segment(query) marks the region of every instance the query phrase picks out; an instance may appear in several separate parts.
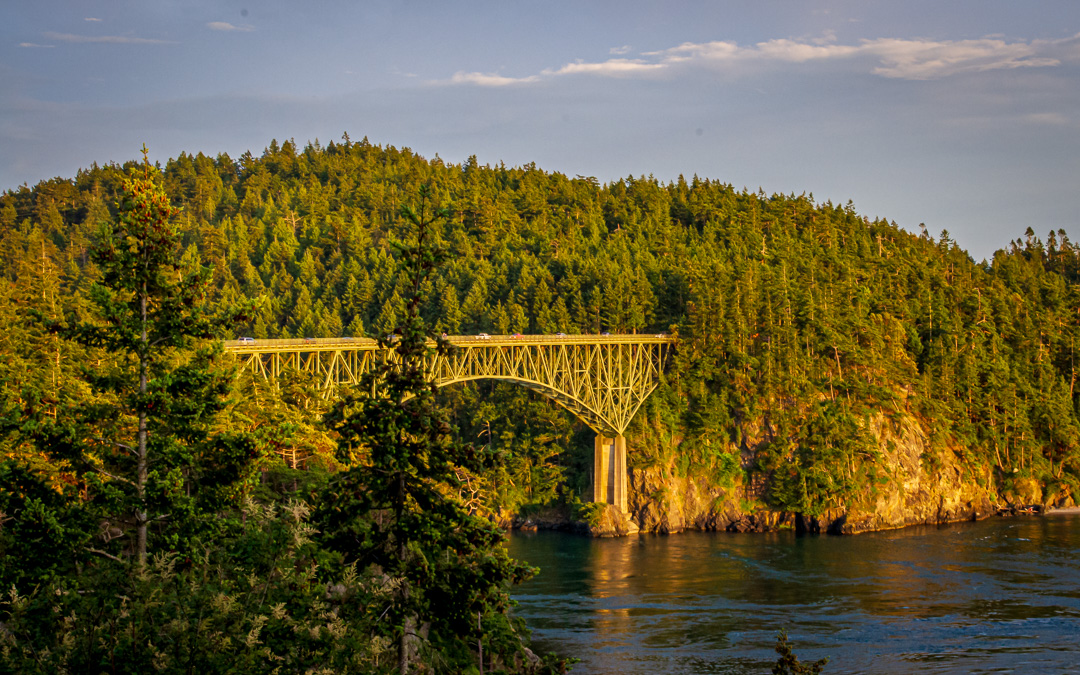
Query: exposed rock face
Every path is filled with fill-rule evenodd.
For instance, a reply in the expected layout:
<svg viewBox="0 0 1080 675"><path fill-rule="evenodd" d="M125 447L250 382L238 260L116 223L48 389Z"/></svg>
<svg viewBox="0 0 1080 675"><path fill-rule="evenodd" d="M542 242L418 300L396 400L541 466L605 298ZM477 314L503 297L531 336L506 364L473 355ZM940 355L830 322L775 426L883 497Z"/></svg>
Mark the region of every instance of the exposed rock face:
<svg viewBox="0 0 1080 675"><path fill-rule="evenodd" d="M827 511L815 517L801 518L806 531L846 534L903 527L918 524L934 524L984 518L997 512L998 499L992 488L992 474L977 475L964 469L954 449L933 450L923 432L910 418L895 427L880 415L871 420L869 432L877 439L881 456L879 464L882 481L857 502Z"/></svg>
<svg viewBox="0 0 1080 675"><path fill-rule="evenodd" d="M709 485L707 479L699 476L678 477L662 469L630 469L629 510L641 531L663 533L677 532L686 529L739 531L761 531L791 526L802 532L844 534L983 518L998 512L998 501L991 474L977 475L964 468L954 449L933 450L926 435L913 419L905 418L898 425L879 415L870 421L869 431L878 442L879 457L875 460L879 477L857 501L830 508L816 515L780 513L746 505L750 499L760 505L760 487L748 489L741 486L727 489Z"/></svg>
<svg viewBox="0 0 1080 675"><path fill-rule="evenodd" d="M1042 503L1044 496L1041 486L1033 479L1017 480L1001 498L990 469L978 474L960 460L962 448L933 448L923 427L911 416L888 418L880 413L869 420L867 430L877 442L877 457L866 456L865 461L874 463L877 476L858 497L844 504L833 504L813 514L779 512L765 508L764 481L748 486L719 487L704 475L677 476L669 467L630 467L627 515L609 505L594 525L573 522L565 509L549 509L526 518L514 517L511 525L517 529L572 529L598 537L621 536L642 532L665 534L688 530L760 532L793 527L797 532L813 534L851 534L925 524L935 524L1030 512L1028 506ZM757 428L744 428L743 466L753 461L753 448L762 435ZM1050 508L1073 506L1073 496L1061 494L1045 505ZM504 516L500 521L510 526L511 520Z"/></svg>
<svg viewBox="0 0 1080 675"><path fill-rule="evenodd" d="M589 527L588 532L592 537L605 537L624 536L639 533L639 527L629 515L622 513L615 505L608 505L601 514L599 522L594 526Z"/></svg>
<svg viewBox="0 0 1080 675"><path fill-rule="evenodd" d="M673 533L686 529L721 530L749 516L741 510L735 491L713 486L702 480L695 480L691 477L677 477L658 469L631 469L628 494L628 509L642 532Z"/></svg>

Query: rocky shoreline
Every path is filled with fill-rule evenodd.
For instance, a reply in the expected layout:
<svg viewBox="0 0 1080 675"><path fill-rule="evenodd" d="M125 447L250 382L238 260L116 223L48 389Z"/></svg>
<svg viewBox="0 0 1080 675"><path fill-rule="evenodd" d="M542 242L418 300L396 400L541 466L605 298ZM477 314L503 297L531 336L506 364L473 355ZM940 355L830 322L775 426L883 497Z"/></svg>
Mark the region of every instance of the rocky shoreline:
<svg viewBox="0 0 1080 675"><path fill-rule="evenodd" d="M826 516L808 516L784 512L751 513L730 521L722 527L687 527L676 530L664 529L644 530L627 514L623 514L610 505L595 525L570 519L564 509L554 508L534 516L505 519L501 524L507 530L533 532L541 530L562 531L597 538L618 537L636 534L674 534L686 531L725 531L735 533L761 533L792 529L798 534L839 536L922 525L935 525L955 522L974 521L995 517L1014 517L1080 514L1080 506L1055 507L1050 505L1033 504L1008 506L982 512L972 511L967 517L909 523L905 525L875 529L850 527L845 513L833 518Z"/></svg>
<svg viewBox="0 0 1080 675"><path fill-rule="evenodd" d="M909 416L896 423L878 415L868 420L868 430L877 440L877 454L873 464L878 477L855 500L810 514L773 511L767 505L763 485L716 486L704 475L677 476L671 467L635 467L630 453L628 513L623 513L613 506L606 507L592 523L574 522L568 509L551 508L527 517L501 519L506 529L552 529L574 531L596 537L624 536L636 533L670 534L686 530L744 532L764 532L793 528L797 533L841 535L984 519L993 516L1012 516L1079 510L1070 494L1046 494L1038 481L1028 478L1010 480L1007 489L1000 489L990 468L977 469L962 462L963 448L933 447L919 422ZM762 437L759 429L745 429L742 453L745 465L752 461L754 439Z"/></svg>

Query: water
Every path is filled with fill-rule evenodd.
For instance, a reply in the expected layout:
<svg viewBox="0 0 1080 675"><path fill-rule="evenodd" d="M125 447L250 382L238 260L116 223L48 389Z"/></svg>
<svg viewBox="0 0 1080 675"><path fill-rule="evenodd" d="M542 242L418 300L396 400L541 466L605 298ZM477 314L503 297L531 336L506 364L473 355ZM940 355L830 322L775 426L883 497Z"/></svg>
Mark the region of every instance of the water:
<svg viewBox="0 0 1080 675"><path fill-rule="evenodd" d="M510 541L511 554L541 568L541 574L515 590L519 613L533 630L534 649L580 658L574 673L769 673L777 632L784 628L802 661L831 657L824 673L1080 673L1080 515L1052 515L1006 519L840 537L797 537L791 532L763 534L697 533L598 540L556 532L514 533Z"/></svg>

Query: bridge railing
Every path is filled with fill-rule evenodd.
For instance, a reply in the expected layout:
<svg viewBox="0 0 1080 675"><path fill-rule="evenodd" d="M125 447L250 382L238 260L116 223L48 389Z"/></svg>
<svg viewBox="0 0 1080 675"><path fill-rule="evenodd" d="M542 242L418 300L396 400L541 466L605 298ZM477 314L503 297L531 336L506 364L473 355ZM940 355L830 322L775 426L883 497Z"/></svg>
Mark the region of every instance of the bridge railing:
<svg viewBox="0 0 1080 675"><path fill-rule="evenodd" d="M654 334L600 334L532 335L517 334L503 335L461 335L445 336L451 344L477 346L498 346L528 344L673 344L676 340L664 333ZM225 351L240 353L280 351L328 351L344 349L364 350L380 348L377 340L365 337L331 337L324 338L261 339L245 338L224 341ZM392 344L393 338L387 337Z"/></svg>

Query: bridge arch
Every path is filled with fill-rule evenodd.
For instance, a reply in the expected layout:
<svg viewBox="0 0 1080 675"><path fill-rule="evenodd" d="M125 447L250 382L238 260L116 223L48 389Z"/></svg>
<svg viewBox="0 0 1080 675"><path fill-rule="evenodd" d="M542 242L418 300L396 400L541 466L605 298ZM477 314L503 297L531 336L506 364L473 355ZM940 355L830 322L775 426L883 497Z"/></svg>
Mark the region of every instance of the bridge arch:
<svg viewBox="0 0 1080 675"><path fill-rule="evenodd" d="M439 388L473 381L488 380L508 383L520 386L535 392L552 401L571 413L597 433L613 433L614 423L597 412L589 409L576 400L570 392L561 391L543 383L513 377L486 375L477 375L436 383Z"/></svg>

